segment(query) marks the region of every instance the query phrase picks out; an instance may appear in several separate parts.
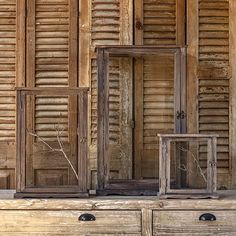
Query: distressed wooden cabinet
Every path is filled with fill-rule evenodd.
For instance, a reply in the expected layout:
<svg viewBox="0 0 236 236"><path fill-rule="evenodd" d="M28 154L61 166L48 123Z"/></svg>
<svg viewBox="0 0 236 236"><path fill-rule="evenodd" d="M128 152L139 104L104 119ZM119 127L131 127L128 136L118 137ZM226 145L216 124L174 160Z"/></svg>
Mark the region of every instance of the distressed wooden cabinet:
<svg viewBox="0 0 236 236"><path fill-rule="evenodd" d="M228 193L219 193L221 199L212 200L208 199L194 200L185 199L159 200L155 197L104 197L85 199L42 199L0 200L0 234L5 236L12 235L22 236L25 235L68 235L72 236L79 235L83 236L88 235L109 235L138 236L181 235L185 236L190 235L197 235L201 236L212 235L218 235L231 236L236 235L236 206L235 191ZM82 222L81 218L89 220ZM86 217L89 213L90 217Z"/></svg>

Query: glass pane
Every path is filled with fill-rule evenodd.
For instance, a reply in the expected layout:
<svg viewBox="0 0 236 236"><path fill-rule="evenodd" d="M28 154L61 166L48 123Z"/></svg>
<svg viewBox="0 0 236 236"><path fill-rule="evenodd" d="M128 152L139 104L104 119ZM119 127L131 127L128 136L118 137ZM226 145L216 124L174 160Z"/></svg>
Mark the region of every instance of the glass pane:
<svg viewBox="0 0 236 236"><path fill-rule="evenodd" d="M77 149L77 96L55 96L27 95L26 100L26 182L26 187L60 187L78 184L77 176L78 172ZM73 108L68 106L71 103L75 104Z"/></svg>
<svg viewBox="0 0 236 236"><path fill-rule="evenodd" d="M171 161L170 168L170 177L171 181L170 186L171 189L207 189L207 140L197 140L195 141L188 141L180 142L172 141L170 147L170 157ZM199 154L204 152L205 158L202 158L202 155Z"/></svg>
<svg viewBox="0 0 236 236"><path fill-rule="evenodd" d="M170 133L175 133L175 70L175 58L174 54L166 53L161 53L153 55L142 55L132 57L124 56L110 58L109 62L108 81L108 99L109 105L108 138L108 153L109 163L108 161L109 177L111 182L117 180L148 180L153 179L156 183L159 175L158 170L158 163L159 147L157 134Z"/></svg>
<svg viewBox="0 0 236 236"><path fill-rule="evenodd" d="M157 134L171 134L175 132L175 120L174 116L175 110L175 93L174 89L175 85L175 62L174 55L168 54L157 54L159 55L144 56L143 61L143 109L142 115L137 117L137 121L143 126L142 145L142 149L137 142L138 149L143 153L141 157L142 163L142 168L141 170L142 178L158 178L158 164L159 162L157 158L159 154L159 145L157 137ZM138 101L136 102L141 103L142 101Z"/></svg>
<svg viewBox="0 0 236 236"><path fill-rule="evenodd" d="M108 141L109 145L109 169L110 173L109 175L110 179L132 179L132 164L133 160L132 151L133 147L132 138L132 125L133 115L132 108L133 104L132 83L132 59L125 57L122 58L118 57L116 58L112 58L109 63L109 75L108 79L109 95L109 139Z"/></svg>

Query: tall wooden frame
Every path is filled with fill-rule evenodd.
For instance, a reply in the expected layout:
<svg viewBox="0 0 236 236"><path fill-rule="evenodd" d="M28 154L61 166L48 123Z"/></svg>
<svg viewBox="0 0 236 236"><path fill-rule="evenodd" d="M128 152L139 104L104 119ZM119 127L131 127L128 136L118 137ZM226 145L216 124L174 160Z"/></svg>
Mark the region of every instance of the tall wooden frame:
<svg viewBox="0 0 236 236"><path fill-rule="evenodd" d="M17 91L17 111L18 109L17 118L17 171L16 175L17 177L16 192L15 197L19 198L30 197L83 197L88 196L87 187L87 117L88 93L88 88L32 88L34 89L26 88L19 88ZM78 104L77 134L78 146L78 154L77 158L78 162L78 185L65 187L30 187L26 186L26 127L26 105L27 107L26 97L27 95L38 96L36 95L65 96L77 96Z"/></svg>
<svg viewBox="0 0 236 236"><path fill-rule="evenodd" d="M186 47L176 46L99 46L97 50L98 78L98 186L97 193L103 195L111 194L144 195L156 195L158 188L157 181L156 179L148 180L143 179L121 180L110 180L109 177L109 141L109 86L108 81L109 61L109 57L131 57L149 55L156 55L159 53L165 53L175 55L175 78L176 82L175 87L175 91L186 91L186 63L185 59L186 51ZM174 117L175 123L175 133L186 133L186 102L185 100L186 92L183 92L182 96L175 97L175 113Z"/></svg>

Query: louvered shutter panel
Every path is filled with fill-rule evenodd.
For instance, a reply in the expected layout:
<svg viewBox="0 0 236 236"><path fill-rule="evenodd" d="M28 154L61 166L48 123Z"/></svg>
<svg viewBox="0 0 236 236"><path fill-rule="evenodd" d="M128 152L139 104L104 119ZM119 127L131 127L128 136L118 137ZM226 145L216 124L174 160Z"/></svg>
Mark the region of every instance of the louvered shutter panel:
<svg viewBox="0 0 236 236"><path fill-rule="evenodd" d="M138 137L135 142L136 174L136 178L151 178L158 177L158 144L157 133L175 133L175 127L174 121L175 117L175 105L174 98L175 94L174 87L174 59L170 57L158 55L143 58L136 61L135 66L136 75L135 80L137 87L135 91L137 99L137 107L135 110L135 137ZM137 0L135 3L135 45L185 45L185 1L177 0ZM141 103L141 109L139 107Z"/></svg>
<svg viewBox="0 0 236 236"><path fill-rule="evenodd" d="M15 187L15 131L15 92L14 92L16 76L15 58L16 42L16 0L1 0L0 3L0 189L7 189Z"/></svg>
<svg viewBox="0 0 236 236"><path fill-rule="evenodd" d="M27 73L26 82L27 87L77 87L78 81L77 75L78 59L78 41L77 34L78 2L74 0L28 0L27 5L26 34L27 41L26 48L26 69ZM77 117L72 111L77 109L77 102L75 98L71 98L62 95L60 96L40 96L32 97L28 104L30 108L28 113L27 126L28 130L34 132L46 141L53 145L57 145L57 137L56 126L60 127L60 138L64 143L65 149L69 154L73 164L76 166L77 146ZM28 185L35 184L39 186L44 185L63 185L71 181L68 179L72 177L71 170L61 158L56 165L53 159L50 165L44 161L50 153L40 151L42 145L38 139L28 135L27 138L27 146L29 162L34 162L34 168L27 171L29 181L34 180L34 183L29 182Z"/></svg>
<svg viewBox="0 0 236 236"><path fill-rule="evenodd" d="M177 44L180 45L184 45L185 37L185 0L135 0L135 29L136 27L135 36L135 44L142 45L173 45Z"/></svg>
<svg viewBox="0 0 236 236"><path fill-rule="evenodd" d="M229 107L229 80L230 76L229 69L229 1L227 0L212 1L208 0L199 0L199 69L198 73L199 85L199 109L198 113L199 121L199 133L214 133L219 134L217 149L218 169L218 180L219 186L229 186L229 169L230 165L229 148L229 118L230 114ZM200 148L200 157L203 163L207 155L206 154L205 147Z"/></svg>
<svg viewBox="0 0 236 236"><path fill-rule="evenodd" d="M90 69L91 73L91 95L90 130L90 162L91 184L92 188L95 188L96 171L97 141L97 71L96 56L94 52L95 47L99 45L127 45L132 44L132 5L131 1L107 0L103 1L97 0L92 0L91 3L91 56L90 54L91 65ZM124 150L125 155L131 158L131 145L129 148L128 143L130 143L132 129L127 124L125 125L127 117L122 116L122 107L126 106L127 100L122 100L122 96L130 99L132 92L130 86L125 86L125 81L131 70L131 67L127 66L131 62L119 59L112 59L109 67L110 103L111 112L109 117L110 133L109 139L111 149L113 150L111 156L119 157L122 149ZM117 177L121 177L122 179L121 167L113 157L110 157L113 159L112 164L112 173ZM129 119L131 119L131 115L129 115Z"/></svg>

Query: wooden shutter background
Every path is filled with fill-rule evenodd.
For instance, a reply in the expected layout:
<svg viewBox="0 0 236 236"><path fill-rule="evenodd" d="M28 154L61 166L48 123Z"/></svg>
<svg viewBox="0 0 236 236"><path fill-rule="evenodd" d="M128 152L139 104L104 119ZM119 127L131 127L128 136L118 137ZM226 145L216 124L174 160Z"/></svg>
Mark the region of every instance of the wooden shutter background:
<svg viewBox="0 0 236 236"><path fill-rule="evenodd" d="M89 148L90 154L90 177L89 175L91 189L95 189L96 184L97 154L97 73L96 56L94 48L99 45L128 45L132 44L132 1L126 0L121 1L117 0L107 0L103 1L95 0L91 0L90 4L91 10L91 31L90 54L90 60L91 64L90 68L91 74L90 84L91 90L90 117L90 138L89 142L90 146ZM129 84L125 84L128 80L129 74L132 68L128 66L127 67L125 62L119 59L111 60L109 77L110 75L110 86L111 90L110 99L110 106L112 113L110 113L110 145L112 152L111 156L119 156L122 149L127 150L125 153L126 156L132 146L128 143L131 137L130 128L127 122L128 118L122 115L122 107L126 106L127 100L121 100L124 98L130 98L130 88ZM112 157L111 175L117 178L122 176L122 173L119 173L121 163ZM121 145L120 147L116 148L114 147Z"/></svg>
<svg viewBox="0 0 236 236"><path fill-rule="evenodd" d="M230 111L229 106L229 90L230 82L229 53L229 0L223 0L215 1L207 0L199 0L199 27L198 68L198 120L199 124L198 128L200 133L215 133L219 134L217 150L218 168L218 184L220 188L230 187L230 172L231 164L229 148L229 135L230 131L229 122ZM200 159L205 160L206 156L206 152L205 147L200 147Z"/></svg>
<svg viewBox="0 0 236 236"><path fill-rule="evenodd" d="M135 80L137 87L135 90L137 107L135 117L136 117L135 124L135 156L136 178L154 178L158 177L158 144L157 133L173 133L175 130L173 122L174 120L174 100L173 61L169 57L163 56L159 59L152 56L136 60L135 65L136 76ZM179 0L135 0L135 45L185 45L185 1Z"/></svg>
<svg viewBox="0 0 236 236"><path fill-rule="evenodd" d="M0 156L0 189L15 189L15 92L14 92L16 80L16 57L15 53L16 47L16 0L1 0L0 3L0 145L1 149Z"/></svg>

